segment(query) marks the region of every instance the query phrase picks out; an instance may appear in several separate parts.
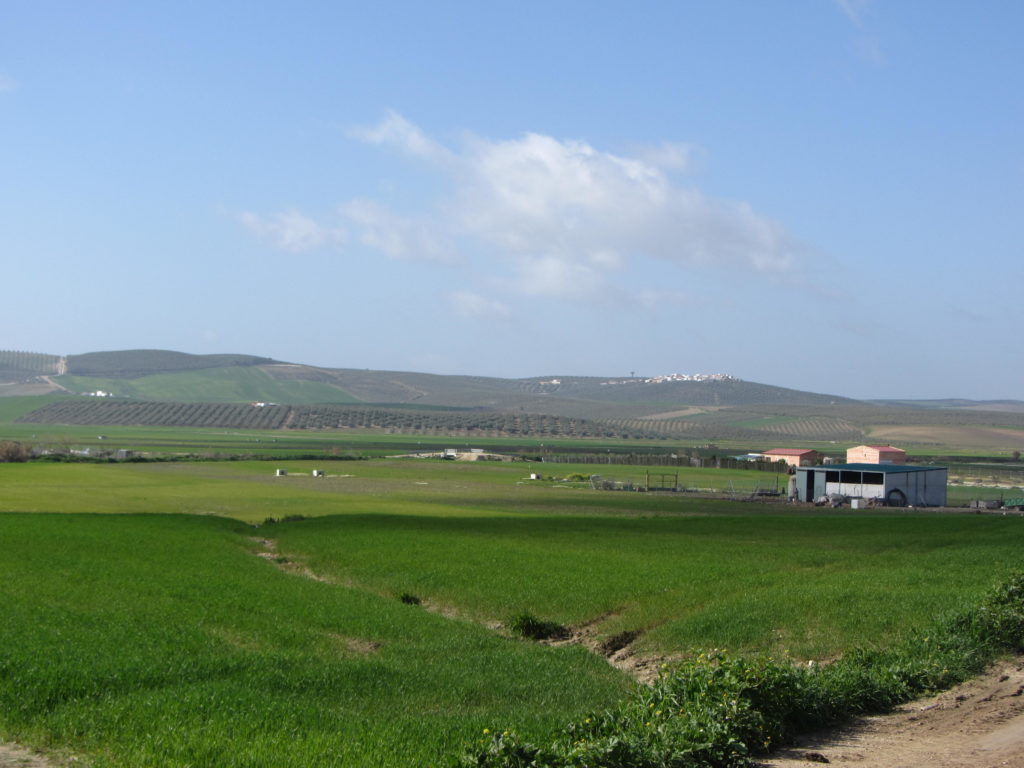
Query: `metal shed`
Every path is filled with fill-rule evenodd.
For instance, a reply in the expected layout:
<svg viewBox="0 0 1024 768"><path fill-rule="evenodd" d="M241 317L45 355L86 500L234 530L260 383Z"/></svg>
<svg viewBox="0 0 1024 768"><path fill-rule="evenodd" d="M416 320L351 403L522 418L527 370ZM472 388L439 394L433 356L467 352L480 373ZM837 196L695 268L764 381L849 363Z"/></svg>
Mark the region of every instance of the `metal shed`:
<svg viewBox="0 0 1024 768"><path fill-rule="evenodd" d="M888 506L945 506L947 498L948 471L946 467L858 463L796 468L797 496L800 501L813 501L822 496L837 494L853 499L875 499Z"/></svg>

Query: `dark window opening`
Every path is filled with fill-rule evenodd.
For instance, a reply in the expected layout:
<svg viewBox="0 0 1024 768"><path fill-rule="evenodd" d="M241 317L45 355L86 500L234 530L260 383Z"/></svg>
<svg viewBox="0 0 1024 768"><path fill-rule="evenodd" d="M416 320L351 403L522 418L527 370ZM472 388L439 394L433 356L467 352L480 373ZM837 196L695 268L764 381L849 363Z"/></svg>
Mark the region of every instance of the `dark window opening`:
<svg viewBox="0 0 1024 768"><path fill-rule="evenodd" d="M831 483L836 483L840 482L840 472L837 470L830 470L826 472L826 482Z"/></svg>
<svg viewBox="0 0 1024 768"><path fill-rule="evenodd" d="M840 482L847 484L859 484L862 482L861 477L862 473L857 471L842 470L840 474L841 478Z"/></svg>
<svg viewBox="0 0 1024 768"><path fill-rule="evenodd" d="M884 473L878 472L863 472L863 483L873 485L884 485Z"/></svg>

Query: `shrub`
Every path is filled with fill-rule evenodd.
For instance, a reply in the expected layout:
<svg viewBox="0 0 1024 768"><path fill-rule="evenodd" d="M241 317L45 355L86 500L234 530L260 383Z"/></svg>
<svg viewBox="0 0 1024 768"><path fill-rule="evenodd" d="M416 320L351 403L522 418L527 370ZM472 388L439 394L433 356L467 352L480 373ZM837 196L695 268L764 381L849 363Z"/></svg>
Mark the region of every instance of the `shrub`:
<svg viewBox="0 0 1024 768"><path fill-rule="evenodd" d="M32 456L32 451L28 446L16 441L5 440L0 442L0 463L7 462L26 462Z"/></svg>
<svg viewBox="0 0 1024 768"><path fill-rule="evenodd" d="M805 731L839 722L855 714L879 712L926 692L945 689L980 672L999 652L1024 650L1024 573L1015 573L985 597L975 609L939 620L925 631L912 631L892 649L855 649L826 666L800 666L766 657L736 658L718 650L702 654L673 668L665 666L653 686L641 686L614 710L591 715L568 726L545 746L522 743L507 730L463 755L457 766L468 768L742 768L752 765L752 757ZM514 619L513 629L529 637L539 621L527 614Z"/></svg>
<svg viewBox="0 0 1024 768"><path fill-rule="evenodd" d="M514 617L508 624L510 630L517 635L535 640L560 639L568 637L569 633L567 628L555 622L542 620L528 613L523 613Z"/></svg>

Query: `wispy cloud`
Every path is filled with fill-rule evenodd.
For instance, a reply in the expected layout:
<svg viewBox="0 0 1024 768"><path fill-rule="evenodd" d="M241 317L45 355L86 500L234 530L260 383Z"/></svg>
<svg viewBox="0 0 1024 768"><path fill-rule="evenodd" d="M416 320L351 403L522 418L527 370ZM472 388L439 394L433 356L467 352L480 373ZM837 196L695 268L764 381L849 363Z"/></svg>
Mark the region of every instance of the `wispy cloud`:
<svg viewBox="0 0 1024 768"><path fill-rule="evenodd" d="M842 12L858 29L858 33L851 43L851 47L855 55L873 65L878 66L884 66L888 60L882 47L879 37L870 30L867 21L868 14L873 0L834 0L835 4Z"/></svg>
<svg viewBox="0 0 1024 768"><path fill-rule="evenodd" d="M603 151L582 140L562 140L536 132L501 141L469 136L454 148L443 145L397 112L390 112L379 123L351 131L358 140L421 160L443 183L445 192L412 211L398 211L376 199L364 197L341 203L336 209L344 226L329 227L294 209L266 217L247 212L239 218L251 231L280 248L297 252L345 241L345 232L364 246L394 259L465 266L451 278L464 282L449 295L450 306L462 315L506 315L516 296L646 308L658 303L681 304L679 293L655 293L635 275L656 264L677 274L679 286L689 270L717 271L731 280L794 273L805 251L783 227L742 201L712 199L694 186L682 184L676 178L689 167L691 151L686 145L667 143L622 154Z"/></svg>
<svg viewBox="0 0 1024 768"><path fill-rule="evenodd" d="M835 3L849 20L859 27L863 25L864 17L871 0L834 0Z"/></svg>
<svg viewBox="0 0 1024 768"><path fill-rule="evenodd" d="M370 144L392 146L409 155L431 160L445 161L451 158L450 152L446 148L423 133L421 129L395 111L389 111L383 120L374 125L353 128L350 132L351 136Z"/></svg>
<svg viewBox="0 0 1024 768"><path fill-rule="evenodd" d="M392 147L417 157L444 161L437 166L450 185L450 195L415 217L403 216L369 200L353 201L341 210L362 234L362 241L392 256L405 257L414 251L413 244L425 253L451 253L438 244L459 241L468 249L501 259L512 276L506 287L524 294L579 299L603 293L615 272L649 258L663 260L682 268L706 267L765 273L784 273L796 266L798 247L779 224L759 214L744 202L712 200L695 188L676 185L668 173L686 168L688 154L683 146L668 144L629 156L600 151L584 141L564 141L535 132L511 140L468 139L458 151L445 148L399 114L391 113L379 124L353 134L372 144Z"/></svg>
<svg viewBox="0 0 1024 768"><path fill-rule="evenodd" d="M20 84L12 77L4 73L0 72L0 93L12 92L18 88Z"/></svg>
<svg viewBox="0 0 1024 768"><path fill-rule="evenodd" d="M286 211L263 216L250 212L244 212L238 216L241 223L260 238L278 248L295 253L313 250L329 245L344 243L348 237L343 229L325 227L313 219L296 210Z"/></svg>
<svg viewBox="0 0 1024 768"><path fill-rule="evenodd" d="M448 234L430 218L403 216L372 200L358 199L341 205L339 210L360 232L360 239L362 243L397 259L421 260L441 262L451 262L455 260L454 248L449 242Z"/></svg>

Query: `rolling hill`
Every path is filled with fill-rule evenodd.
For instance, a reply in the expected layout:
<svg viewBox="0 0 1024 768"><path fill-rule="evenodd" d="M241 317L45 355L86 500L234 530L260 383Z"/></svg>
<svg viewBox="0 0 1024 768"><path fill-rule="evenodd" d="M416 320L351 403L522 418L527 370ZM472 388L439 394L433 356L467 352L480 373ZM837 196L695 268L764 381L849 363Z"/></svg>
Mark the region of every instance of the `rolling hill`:
<svg viewBox="0 0 1024 768"><path fill-rule="evenodd" d="M863 401L739 380L728 376L636 378L554 376L519 379L315 367L247 355L197 355L159 350L128 350L61 357L34 353L0 352L0 393L29 394L62 390L65 395L101 395L48 406L23 418L41 423L174 424L187 415L188 423L259 428L371 429L406 433L569 436L616 436L641 439L736 440L765 445L811 442L911 442L921 446L980 443L1008 451L1024 446L1024 403L1017 401ZM279 404L284 409L255 415L251 403ZM160 404L193 404L197 407L172 411ZM200 404L234 404L232 409L203 408Z"/></svg>

